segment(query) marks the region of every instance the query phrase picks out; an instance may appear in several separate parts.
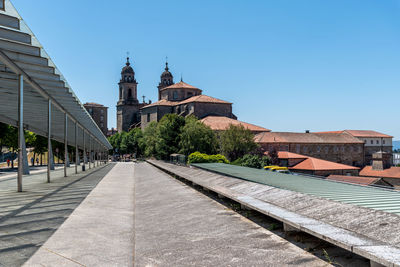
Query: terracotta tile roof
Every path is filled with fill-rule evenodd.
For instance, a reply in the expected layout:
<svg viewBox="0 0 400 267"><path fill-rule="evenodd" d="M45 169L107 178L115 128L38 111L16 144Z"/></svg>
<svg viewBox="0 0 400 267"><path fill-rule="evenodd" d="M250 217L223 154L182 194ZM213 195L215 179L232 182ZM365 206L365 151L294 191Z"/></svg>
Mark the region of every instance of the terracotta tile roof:
<svg viewBox="0 0 400 267"><path fill-rule="evenodd" d="M84 104L84 106L99 107L106 107L104 105L93 102L88 102Z"/></svg>
<svg viewBox="0 0 400 267"><path fill-rule="evenodd" d="M169 86L162 89L160 90L162 91L168 89L195 89L200 90L200 89L193 86L182 81L180 82L179 82Z"/></svg>
<svg viewBox="0 0 400 267"><path fill-rule="evenodd" d="M360 144L364 143L364 142L348 134L344 133L304 133L282 132L269 132L265 133L261 133L256 135L255 140L258 143L304 143L327 144Z"/></svg>
<svg viewBox="0 0 400 267"><path fill-rule="evenodd" d="M328 161L311 157L308 157L308 158L294 166L289 168L289 169L296 170L310 170L314 171L341 170L358 170L359 168L351 166L333 162Z"/></svg>
<svg viewBox="0 0 400 267"><path fill-rule="evenodd" d="M342 131L329 131L319 132L315 132L313 133L322 134L328 134L337 133L335 134L342 133L347 133L355 137L376 138L393 138L393 136L388 135L371 130L344 130Z"/></svg>
<svg viewBox="0 0 400 267"><path fill-rule="evenodd" d="M306 159L309 157L304 155L303 155L290 152L286 151L278 151L278 158L281 159Z"/></svg>
<svg viewBox="0 0 400 267"><path fill-rule="evenodd" d="M393 138L393 136L388 135L374 131L370 130L346 130L344 131L356 137L366 137L366 138L370 137L387 138Z"/></svg>
<svg viewBox="0 0 400 267"><path fill-rule="evenodd" d="M373 171L372 166L366 166L360 171L360 175L365 176L373 177L390 178L400 178L400 167L392 167L387 169L381 170L374 170Z"/></svg>
<svg viewBox="0 0 400 267"><path fill-rule="evenodd" d="M179 103L179 104L183 104L195 102L210 103L230 104L232 104L232 103L222 100L205 95L196 95L198 96L194 96L180 102Z"/></svg>
<svg viewBox="0 0 400 267"><path fill-rule="evenodd" d="M380 180L380 178L363 177L357 176L353 176L335 175L330 175L325 179L331 180L349 183L363 185L369 185L374 184Z"/></svg>
<svg viewBox="0 0 400 267"><path fill-rule="evenodd" d="M155 102L151 104L147 105L142 108L143 109L150 107L157 106L174 106L178 104L179 104L179 102L167 101L169 100L162 99L162 100Z"/></svg>
<svg viewBox="0 0 400 267"><path fill-rule="evenodd" d="M208 116L200 120L204 123L204 124L208 126L213 130L218 131L222 131L227 129L231 124L234 125L242 125L247 129L254 132L268 132L271 130L262 127L251 124L233 119L231 118L220 116Z"/></svg>

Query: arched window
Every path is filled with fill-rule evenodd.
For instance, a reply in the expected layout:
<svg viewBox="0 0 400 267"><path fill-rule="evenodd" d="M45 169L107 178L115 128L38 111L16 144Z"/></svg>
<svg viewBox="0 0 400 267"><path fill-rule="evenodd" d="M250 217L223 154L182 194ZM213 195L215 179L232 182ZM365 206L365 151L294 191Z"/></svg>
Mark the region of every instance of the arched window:
<svg viewBox="0 0 400 267"><path fill-rule="evenodd" d="M120 87L119 90L119 97L121 100L122 96L122 87Z"/></svg>
<svg viewBox="0 0 400 267"><path fill-rule="evenodd" d="M128 94L128 98L132 98L132 91L133 90L129 89Z"/></svg>
<svg viewBox="0 0 400 267"><path fill-rule="evenodd" d="M128 77L128 82L131 82L131 77Z"/></svg>
<svg viewBox="0 0 400 267"><path fill-rule="evenodd" d="M174 100L178 99L178 93L179 92L175 91L173 93L173 98Z"/></svg>

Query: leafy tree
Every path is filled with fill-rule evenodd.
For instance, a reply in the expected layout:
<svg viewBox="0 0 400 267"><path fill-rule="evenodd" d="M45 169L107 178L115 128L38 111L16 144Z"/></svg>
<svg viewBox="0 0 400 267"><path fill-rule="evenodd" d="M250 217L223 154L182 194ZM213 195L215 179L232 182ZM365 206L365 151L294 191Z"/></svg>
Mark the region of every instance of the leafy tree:
<svg viewBox="0 0 400 267"><path fill-rule="evenodd" d="M119 153L122 154L126 154L128 151L128 134L125 132L121 132L120 135L120 140Z"/></svg>
<svg viewBox="0 0 400 267"><path fill-rule="evenodd" d="M152 121L154 122L150 122L144 130L143 133L143 138L139 139L139 146L141 150L144 154L144 156L149 157L156 156L157 152L156 146L157 142L157 122Z"/></svg>
<svg viewBox="0 0 400 267"><path fill-rule="evenodd" d="M40 163L42 166L42 155L46 152L48 151L47 145L48 147L48 142L47 137L44 137L39 135L35 135L35 137L31 144L33 146L34 150L34 159L36 156L36 154L40 155Z"/></svg>
<svg viewBox="0 0 400 267"><path fill-rule="evenodd" d="M228 129L221 133L220 136L221 149L223 153L232 161L244 156L246 154L255 150L258 146L254 140L254 136L250 130L246 129L241 125L237 126L231 124Z"/></svg>
<svg viewBox="0 0 400 267"><path fill-rule="evenodd" d="M185 119L183 117L176 114L166 114L162 118L157 125L156 144L157 157L163 159L168 159L169 155L173 153L177 153L179 151L179 147L180 135L183 127L185 123Z"/></svg>
<svg viewBox="0 0 400 267"><path fill-rule="evenodd" d="M197 151L203 153L209 154L213 154L217 152L218 143L216 135L209 127L200 122L195 116L190 116L185 119L185 125L182 129L179 146L180 148L180 153L187 155Z"/></svg>
<svg viewBox="0 0 400 267"><path fill-rule="evenodd" d="M273 165L277 165L279 164L279 160L278 153L275 147L274 149L273 147L272 151L269 152L269 156L271 160L271 164Z"/></svg>
<svg viewBox="0 0 400 267"><path fill-rule="evenodd" d="M228 164L229 162L226 158L225 156L219 154L215 155L208 155L203 153L197 152L193 152L195 153L191 153L188 158L188 162L189 164L194 163L224 163Z"/></svg>

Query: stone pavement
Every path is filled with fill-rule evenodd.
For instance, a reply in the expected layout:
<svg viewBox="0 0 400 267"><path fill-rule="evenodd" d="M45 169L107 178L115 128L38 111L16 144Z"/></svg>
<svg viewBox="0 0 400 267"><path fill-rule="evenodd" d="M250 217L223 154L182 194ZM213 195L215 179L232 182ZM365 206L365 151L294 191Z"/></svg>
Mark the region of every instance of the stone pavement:
<svg viewBox="0 0 400 267"><path fill-rule="evenodd" d="M52 172L52 183L47 183L47 173L32 175L23 177L24 192L20 193L16 193L16 178L0 179L0 266L20 266L33 255L38 248L50 237L113 166L114 165L110 164L102 168L98 167L76 175L74 173L74 168L69 168L67 173L71 176L65 178L63 170L57 170Z"/></svg>
<svg viewBox="0 0 400 267"><path fill-rule="evenodd" d="M25 266L328 266L330 265L228 209L211 199L153 167L147 163L118 163L70 216L51 238L26 262Z"/></svg>
<svg viewBox="0 0 400 267"><path fill-rule="evenodd" d="M146 163L136 164L135 173L135 266L142 266L330 266L327 263L308 253L232 211L197 191L178 181Z"/></svg>
<svg viewBox="0 0 400 267"><path fill-rule="evenodd" d="M134 163L118 163L104 178L99 184L87 197L50 239L26 262L24 266L129 266L133 264L134 233L133 223L134 217L133 211L134 207Z"/></svg>

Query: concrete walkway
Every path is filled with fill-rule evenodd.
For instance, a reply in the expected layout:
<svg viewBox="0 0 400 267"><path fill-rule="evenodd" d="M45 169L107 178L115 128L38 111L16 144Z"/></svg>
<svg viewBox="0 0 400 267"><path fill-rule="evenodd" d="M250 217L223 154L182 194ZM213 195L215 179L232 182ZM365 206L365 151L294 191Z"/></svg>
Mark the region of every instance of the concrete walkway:
<svg viewBox="0 0 400 267"><path fill-rule="evenodd" d="M133 177L134 169L134 163L119 163L111 170L73 213L69 217L64 223L42 247L26 262L24 266L131 266L133 262L134 231L133 227L134 191L134 181Z"/></svg>
<svg viewBox="0 0 400 267"><path fill-rule="evenodd" d="M57 231L37 252L24 266L328 266L330 265L230 210L146 163L118 163L80 205Z"/></svg>
<svg viewBox="0 0 400 267"><path fill-rule="evenodd" d="M145 163L136 164L135 173L135 266L309 266L330 266L328 264L239 215L193 189L168 176L159 170Z"/></svg>
<svg viewBox="0 0 400 267"><path fill-rule="evenodd" d="M63 223L73 211L107 173L114 166L110 164L104 167L93 169L77 175L72 174L73 170L69 170L70 176L63 178L63 171L56 171L52 172L52 182L47 184L47 173L25 176L23 181L24 187L24 192L16 193L16 178L12 178L0 180L0 266L20 266L34 254L37 250Z"/></svg>

